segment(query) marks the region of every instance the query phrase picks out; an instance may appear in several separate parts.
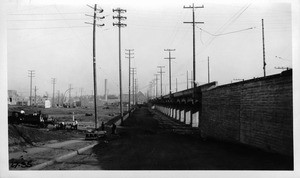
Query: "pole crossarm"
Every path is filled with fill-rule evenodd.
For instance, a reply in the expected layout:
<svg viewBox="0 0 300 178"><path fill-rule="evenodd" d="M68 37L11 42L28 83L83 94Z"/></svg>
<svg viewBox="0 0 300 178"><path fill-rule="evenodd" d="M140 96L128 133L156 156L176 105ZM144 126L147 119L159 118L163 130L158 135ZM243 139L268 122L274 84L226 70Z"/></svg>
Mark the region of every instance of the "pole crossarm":
<svg viewBox="0 0 300 178"><path fill-rule="evenodd" d="M204 22L182 22L185 23L189 23L194 24L192 23L199 24L204 24Z"/></svg>

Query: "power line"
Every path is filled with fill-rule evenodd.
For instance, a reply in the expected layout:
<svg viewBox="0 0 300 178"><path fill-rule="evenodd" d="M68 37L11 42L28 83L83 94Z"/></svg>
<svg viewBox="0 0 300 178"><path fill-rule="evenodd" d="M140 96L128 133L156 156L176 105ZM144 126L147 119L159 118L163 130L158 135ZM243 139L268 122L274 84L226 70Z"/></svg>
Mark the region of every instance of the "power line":
<svg viewBox="0 0 300 178"><path fill-rule="evenodd" d="M218 33L224 31L227 27L233 23L248 9L251 4L247 4L249 5L246 5L243 7L235 14L225 23L215 32ZM214 36L208 43L206 46L207 48L210 45L215 38Z"/></svg>
<svg viewBox="0 0 300 178"><path fill-rule="evenodd" d="M70 13L66 12L62 12L64 13L21 13L23 14L19 13L13 14L14 13L10 14L7 15L52 15L67 14L79 14L90 13L88 12L68 12Z"/></svg>
<svg viewBox="0 0 300 178"><path fill-rule="evenodd" d="M70 20L89 20L87 19L16 19L14 20L6 20L9 21L55 21Z"/></svg>
<svg viewBox="0 0 300 178"><path fill-rule="evenodd" d="M215 36L219 36L226 35L234 33L236 33L244 31L251 30L257 27L252 27L240 30L238 30L230 32L217 34L213 34L207 31L202 28L195 26L202 31L203 31L210 35Z"/></svg>
<svg viewBox="0 0 300 178"><path fill-rule="evenodd" d="M25 30L40 29L53 29L68 28L85 28L90 26L70 26L68 27L35 27L29 28L31 27L27 28L8 28L8 30Z"/></svg>

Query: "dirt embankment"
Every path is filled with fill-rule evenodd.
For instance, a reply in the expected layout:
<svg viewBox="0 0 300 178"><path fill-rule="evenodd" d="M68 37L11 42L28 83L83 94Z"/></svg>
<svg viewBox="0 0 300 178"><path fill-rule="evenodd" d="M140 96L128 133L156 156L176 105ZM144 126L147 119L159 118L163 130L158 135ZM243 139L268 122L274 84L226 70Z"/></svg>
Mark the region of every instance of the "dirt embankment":
<svg viewBox="0 0 300 178"><path fill-rule="evenodd" d="M55 118L59 122L72 122L73 115L78 122L79 130L58 130L54 128L51 124L45 129L43 129L31 126L32 127L21 125L13 125L9 124L8 128L9 142L9 152L21 151L29 147L42 145L48 142L55 142L68 140L79 137L83 139L85 130L89 128L94 128L94 122L93 108L49 108L49 109L33 107L25 106L9 106L8 111L8 116L14 111L19 111L23 109L27 115L40 110L43 114L47 114L51 117ZM111 106L107 107L102 107L98 106L98 127L103 122L109 125L110 120L115 120L119 110L118 107ZM86 115L87 113L93 115Z"/></svg>
<svg viewBox="0 0 300 178"><path fill-rule="evenodd" d="M80 138L84 137L84 135L83 131L75 130L62 130L48 129L44 129L29 127L21 125L17 125L9 124L8 128L9 144L9 152L21 151L22 150L29 147L41 145L50 142L54 142L63 141L75 138Z"/></svg>

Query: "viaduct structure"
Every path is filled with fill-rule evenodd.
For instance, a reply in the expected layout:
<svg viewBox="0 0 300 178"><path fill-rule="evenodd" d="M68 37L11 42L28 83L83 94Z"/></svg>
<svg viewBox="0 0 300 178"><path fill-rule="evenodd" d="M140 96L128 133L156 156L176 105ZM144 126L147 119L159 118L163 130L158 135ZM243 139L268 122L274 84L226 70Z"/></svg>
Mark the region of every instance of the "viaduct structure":
<svg viewBox="0 0 300 178"><path fill-rule="evenodd" d="M160 97L149 101L158 110L168 116L191 126L199 128L203 137L209 137L221 140L249 145L255 147L268 151L293 156L293 98L292 75L292 70L288 70L279 74L258 78L243 81L220 86L217 86L217 82L213 82L203 85L197 87L194 94L193 88Z"/></svg>

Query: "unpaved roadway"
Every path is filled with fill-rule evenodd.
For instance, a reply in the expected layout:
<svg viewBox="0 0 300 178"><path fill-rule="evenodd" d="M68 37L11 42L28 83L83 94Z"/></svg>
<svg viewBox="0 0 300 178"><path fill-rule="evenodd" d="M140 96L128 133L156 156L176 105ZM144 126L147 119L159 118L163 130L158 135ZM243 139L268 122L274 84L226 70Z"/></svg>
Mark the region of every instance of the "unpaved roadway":
<svg viewBox="0 0 300 178"><path fill-rule="evenodd" d="M192 129L186 133L176 131L187 127L182 124L177 122L161 114L156 114L145 107L143 107L136 110L133 115L124 121L124 127L119 127L117 131L118 135L108 135L107 140L100 140L98 144L89 151L61 163L57 163L44 169L49 170L147 170L289 170L293 169L293 158L265 152L258 149L252 148L246 146L229 143L220 142L213 140L202 141Z"/></svg>

